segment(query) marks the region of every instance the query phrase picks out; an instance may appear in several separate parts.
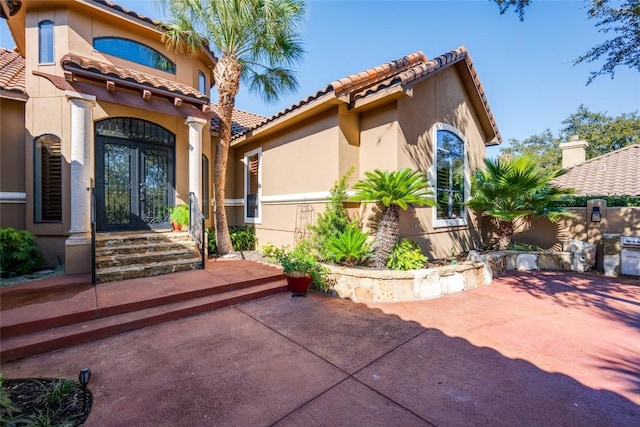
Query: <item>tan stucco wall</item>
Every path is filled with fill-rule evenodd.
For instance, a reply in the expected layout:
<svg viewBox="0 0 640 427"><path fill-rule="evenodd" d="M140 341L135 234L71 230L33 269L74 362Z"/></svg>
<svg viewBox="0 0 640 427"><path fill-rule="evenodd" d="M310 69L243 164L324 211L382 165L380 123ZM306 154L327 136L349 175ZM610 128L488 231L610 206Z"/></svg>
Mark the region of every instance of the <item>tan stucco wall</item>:
<svg viewBox="0 0 640 427"><path fill-rule="evenodd" d="M409 94L365 110L345 112L344 108L331 110L301 125L295 125L267 138L249 138L249 144L233 149L234 170L227 199L244 199L244 175L241 161L244 153L261 146L263 150L262 191L263 196L329 191L335 181L343 175L353 160L356 171L352 183L374 169L391 170L406 167L428 171L433 163L433 125L439 122L456 127L467 138L467 174L481 166L485 153L485 136L455 67L451 67L414 86ZM452 249L457 253L477 247L480 238L474 214L469 213L469 226L433 228L433 208L414 208L401 214L401 235L417 241L430 258L442 258L450 256ZM295 240L294 234L300 223L301 203L284 204L264 203L262 223L255 226L260 244L292 245ZM228 211L236 225L243 222L243 207L230 207ZM355 214L366 222L370 207L359 207ZM324 210L324 204L312 204L314 218ZM359 138L351 131L359 127Z"/></svg>
<svg viewBox="0 0 640 427"><path fill-rule="evenodd" d="M27 200L24 218L25 227L49 243L42 248L47 261L60 257L64 263L64 243L69 234L71 216L70 197L71 110L65 92L58 89L47 79L33 75L33 70L63 77L60 58L67 53L73 53L89 58L183 83L197 88L199 69L206 71L207 67L200 59L169 52L160 41L160 34L157 30L134 24L109 14L88 14L84 6L74 3L67 3L73 7L64 6L33 8L27 10L25 21L26 45L26 85L30 97L25 107L23 140L24 148L24 182L33 183L33 138L43 134L53 134L61 138L63 159L62 184L63 219L61 223L33 223L33 185L26 185ZM188 203L189 189L188 185L189 170L188 127L185 123L185 117L159 113L150 109L137 108L105 102L98 100L92 111L93 122L109 117L133 117L151 121L176 134L175 162L176 202ZM103 55L93 49L92 38L107 35L129 38L139 41L161 52L176 63L177 74L175 75L114 57ZM38 60L38 23L48 18L54 22L54 63L49 65L39 65ZM213 159L210 143L210 126L204 125L202 140L202 153L209 158L212 178ZM90 164L91 177L95 179L94 164ZM208 85L211 78L210 73L206 72ZM93 135L90 144L96 146Z"/></svg>
<svg viewBox="0 0 640 427"><path fill-rule="evenodd" d="M25 179L24 112L25 102L0 97L0 193L25 193ZM20 201L14 200L0 200L0 226L24 229L26 225L25 220L26 205L24 200Z"/></svg>
<svg viewBox="0 0 640 427"><path fill-rule="evenodd" d="M590 210L586 208L570 208L569 211L574 214L576 218L563 218L557 224L545 219L535 220L530 226L525 224L520 228L515 237L515 241L536 245L544 249L561 249L564 242L570 239L581 240L596 244L600 241L602 235L607 233L631 235L640 235L640 207L608 207L602 211L602 222L590 222ZM489 221L485 221L485 238L487 242L495 237L495 230Z"/></svg>

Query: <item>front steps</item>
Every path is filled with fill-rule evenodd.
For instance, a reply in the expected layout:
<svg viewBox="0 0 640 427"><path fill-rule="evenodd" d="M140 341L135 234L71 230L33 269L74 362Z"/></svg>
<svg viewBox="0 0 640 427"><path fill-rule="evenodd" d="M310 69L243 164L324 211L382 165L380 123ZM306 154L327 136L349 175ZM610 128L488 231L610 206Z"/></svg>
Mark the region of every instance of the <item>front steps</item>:
<svg viewBox="0 0 640 427"><path fill-rule="evenodd" d="M3 363L108 337L129 331L280 293L286 290L286 280L279 269L248 261L217 261L210 271L200 270L150 278L101 284L94 287L87 283L81 284L58 285L48 289L2 290L3 306L0 334L0 359ZM39 312L31 311L32 303L25 302L34 292L39 296ZM14 307L11 298L16 302Z"/></svg>
<svg viewBox="0 0 640 427"><path fill-rule="evenodd" d="M103 283L159 275L200 268L202 260L199 251L188 232L150 231L148 232L134 232L100 233L96 234L96 278L98 283Z"/></svg>

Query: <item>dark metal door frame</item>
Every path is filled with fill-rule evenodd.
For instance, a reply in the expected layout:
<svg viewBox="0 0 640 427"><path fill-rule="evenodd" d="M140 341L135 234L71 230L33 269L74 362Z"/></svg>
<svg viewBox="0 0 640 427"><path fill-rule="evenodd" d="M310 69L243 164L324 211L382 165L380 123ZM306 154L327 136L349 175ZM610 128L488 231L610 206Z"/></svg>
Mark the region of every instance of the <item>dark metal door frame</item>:
<svg viewBox="0 0 640 427"><path fill-rule="evenodd" d="M96 217L98 231L118 231L169 228L168 207L174 205L175 195L175 146L135 140L110 137L96 135L96 200L97 204Z"/></svg>

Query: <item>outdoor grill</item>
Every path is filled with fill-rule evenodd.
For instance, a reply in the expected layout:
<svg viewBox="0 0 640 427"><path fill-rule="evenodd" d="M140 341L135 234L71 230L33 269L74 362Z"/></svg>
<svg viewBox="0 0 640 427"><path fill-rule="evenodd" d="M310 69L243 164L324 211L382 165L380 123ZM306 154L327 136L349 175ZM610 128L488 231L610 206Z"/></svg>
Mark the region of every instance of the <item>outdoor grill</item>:
<svg viewBox="0 0 640 427"><path fill-rule="evenodd" d="M640 277L640 235L630 236L620 236L621 242L621 260L620 258L621 266L621 274Z"/></svg>

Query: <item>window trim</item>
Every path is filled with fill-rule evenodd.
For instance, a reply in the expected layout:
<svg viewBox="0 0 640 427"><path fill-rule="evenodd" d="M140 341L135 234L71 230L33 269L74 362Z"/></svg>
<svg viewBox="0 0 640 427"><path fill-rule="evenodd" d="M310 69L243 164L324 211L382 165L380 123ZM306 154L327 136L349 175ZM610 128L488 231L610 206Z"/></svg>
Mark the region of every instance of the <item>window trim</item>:
<svg viewBox="0 0 640 427"><path fill-rule="evenodd" d="M244 192L243 203L244 201L243 214L245 223L260 224L262 223L262 148L260 147L243 154L244 155L242 161L244 165L243 169L244 183ZM258 192L257 197L258 215L255 217L248 217L247 212L248 205L249 185L248 175L249 169L249 158L257 154L258 158Z"/></svg>
<svg viewBox="0 0 640 427"><path fill-rule="evenodd" d="M62 140L57 134L45 133L37 136L33 140L33 190L34 194L33 201L33 219L34 223L63 223L63 211L64 207L63 202L63 169ZM59 189L60 197L59 201L60 219L42 219L42 213L44 209L42 197L43 193L42 188L42 172L40 150L44 142L40 142L42 138L53 137L57 139L60 151L59 156L59 179L60 187Z"/></svg>
<svg viewBox="0 0 640 427"><path fill-rule="evenodd" d="M100 37L94 37L92 43L93 48L100 53L112 56L159 71L174 75L176 75L177 69L177 64L161 52L154 48L136 40L124 37L110 36L102 36ZM96 41L101 41L104 40L120 40L132 43L143 47L156 54L172 66L172 70L168 70L130 58L116 54L112 51L102 50L96 47Z"/></svg>
<svg viewBox="0 0 640 427"><path fill-rule="evenodd" d="M438 131L446 131L454 134L462 141L463 145L464 171L464 201L469 200L470 194L470 179L468 159L468 141L461 131L451 125L444 123L437 123L433 125L431 132L433 144L433 151L432 164L428 174L429 181L434 192L435 201L437 198L437 175ZM437 205L432 208L432 224L434 228L449 227L462 227L468 225L468 209L465 205L463 218L443 219L438 219Z"/></svg>
<svg viewBox="0 0 640 427"><path fill-rule="evenodd" d="M209 96L207 88L207 81L205 73L201 70L198 70L198 90L206 96L208 97ZM201 84L201 82L202 83L202 87ZM202 82L201 81L202 78Z"/></svg>
<svg viewBox="0 0 640 427"><path fill-rule="evenodd" d="M46 19L38 22L38 65L50 65L55 63L55 52L54 23L51 19ZM43 27L46 25L50 25L51 37L51 41L46 45L48 54L50 48L51 58L49 61L42 61L43 51Z"/></svg>

